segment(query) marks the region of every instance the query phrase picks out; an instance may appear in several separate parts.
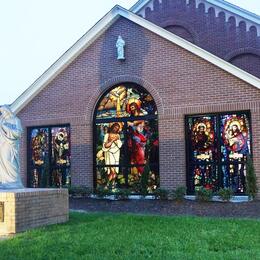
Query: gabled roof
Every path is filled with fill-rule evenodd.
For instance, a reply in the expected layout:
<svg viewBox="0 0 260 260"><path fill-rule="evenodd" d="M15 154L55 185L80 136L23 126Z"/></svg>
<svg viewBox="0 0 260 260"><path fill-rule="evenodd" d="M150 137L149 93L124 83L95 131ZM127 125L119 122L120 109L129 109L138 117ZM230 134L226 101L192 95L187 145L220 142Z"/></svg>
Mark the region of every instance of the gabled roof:
<svg viewBox="0 0 260 260"><path fill-rule="evenodd" d="M203 0L203 2L214 5L215 6L223 9L239 16L244 18L245 19L253 22L259 25L260 25L260 17L257 15L242 8L223 0ZM137 13L150 2L154 0L140 0L130 8L130 11ZM159 0L160 2L163 0ZM202 2L201 0L198 2ZM185 0L187 1L189 0Z"/></svg>
<svg viewBox="0 0 260 260"><path fill-rule="evenodd" d="M110 26L120 17L122 17L131 21L138 25L179 46L209 62L235 76L257 88L260 89L260 80L252 75L225 61L212 54L185 40L160 27L123 8L117 5L100 20L84 35L66 52L48 69L19 97L15 100L11 106L12 110L16 113L20 111L41 91L62 71L77 57L92 43Z"/></svg>

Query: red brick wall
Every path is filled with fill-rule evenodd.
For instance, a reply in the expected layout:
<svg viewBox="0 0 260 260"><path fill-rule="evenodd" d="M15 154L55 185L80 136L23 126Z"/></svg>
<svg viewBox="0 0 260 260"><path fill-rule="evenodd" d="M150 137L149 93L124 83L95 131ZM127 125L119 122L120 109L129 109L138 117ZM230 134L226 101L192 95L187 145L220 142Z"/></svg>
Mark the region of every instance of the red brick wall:
<svg viewBox="0 0 260 260"><path fill-rule="evenodd" d="M247 71L255 76L260 77L260 37L257 36L256 26L251 26L247 32L246 27L246 21L240 21L238 27L236 24L236 19L238 19L235 15L227 20L226 15L224 10L218 14L214 7L207 10L205 10L205 6L202 2L196 9L195 0L190 0L188 5L185 0L162 0L161 4L158 0L154 0L153 12L149 6L145 10L145 19L149 20L158 25L191 42L216 55ZM243 53L243 57L239 56ZM236 54L233 52L240 52Z"/></svg>
<svg viewBox="0 0 260 260"><path fill-rule="evenodd" d="M260 91L254 87L233 76L217 67L160 37L120 17L120 19L113 25L76 59L61 73L18 114L25 128L29 126L65 123L71 123L72 163L72 185L93 185L92 115L100 95L108 88L118 83L127 82L135 82L146 88L153 96L158 107L159 121L160 155L160 166L161 186L167 188L174 188L179 185L185 185L186 178L185 165L185 145L184 116L188 114L227 111L245 110L250 109L252 114L254 161L259 180L260 182ZM118 35L122 35L126 42L126 60L122 62L116 59L116 50L115 45ZM24 136L21 155L23 180L26 181L26 141Z"/></svg>

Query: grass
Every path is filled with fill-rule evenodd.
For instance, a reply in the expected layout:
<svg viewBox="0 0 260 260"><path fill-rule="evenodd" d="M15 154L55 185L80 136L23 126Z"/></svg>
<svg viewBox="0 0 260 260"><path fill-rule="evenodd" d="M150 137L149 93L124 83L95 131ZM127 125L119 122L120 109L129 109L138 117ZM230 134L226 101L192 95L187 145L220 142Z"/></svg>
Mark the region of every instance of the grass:
<svg viewBox="0 0 260 260"><path fill-rule="evenodd" d="M0 259L6 260L13 259L20 259L24 260L29 259L57 259L61 260L68 259L100 259L104 260L117 259L192 259L260 259L260 220L238 219L229 219L189 217L174 217L127 215L119 214L89 214L71 213L69 222L65 224L55 225L26 232L18 235L11 239L0 241Z"/></svg>

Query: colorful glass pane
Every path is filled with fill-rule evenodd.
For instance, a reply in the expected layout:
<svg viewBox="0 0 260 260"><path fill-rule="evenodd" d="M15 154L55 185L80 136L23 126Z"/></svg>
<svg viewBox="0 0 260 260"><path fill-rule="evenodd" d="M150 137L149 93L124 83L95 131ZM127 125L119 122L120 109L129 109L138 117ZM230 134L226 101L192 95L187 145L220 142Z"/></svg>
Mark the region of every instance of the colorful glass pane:
<svg viewBox="0 0 260 260"><path fill-rule="evenodd" d="M96 157L96 161L97 165L119 165L120 161L122 161L123 157L122 159L123 154L121 150L123 149L122 147L124 142L123 127L125 125L121 122L113 122L109 123L97 124L96 129L97 136Z"/></svg>
<svg viewBox="0 0 260 260"><path fill-rule="evenodd" d="M132 167L128 169L128 177L127 175L128 182L128 186L133 193L137 193L144 192L153 193L159 186L160 181L159 178L159 169L158 165L154 165L152 166L148 164L146 164L142 169L142 174L140 174L140 169L137 168L139 167Z"/></svg>
<svg viewBox="0 0 260 260"><path fill-rule="evenodd" d="M45 163L46 163L48 156L48 129L46 128L34 128L36 129L32 129L30 136L31 142L30 140L31 146L31 152L32 150L31 157L33 165L37 166L41 166Z"/></svg>
<svg viewBox="0 0 260 260"><path fill-rule="evenodd" d="M192 116L187 118L188 130L188 140L187 144L188 154L188 167L189 171L188 178L188 186L189 192L192 192L203 187L208 189L217 190L222 187L231 188L235 193L244 194L245 192L246 166L247 157L251 154L250 118L248 112L238 112L236 113L221 113L212 115L200 116Z"/></svg>
<svg viewBox="0 0 260 260"><path fill-rule="evenodd" d="M230 188L236 193L244 193L245 191L245 187L246 169L246 165L242 163L240 164L234 164L222 165L223 182L223 186L226 188Z"/></svg>
<svg viewBox="0 0 260 260"><path fill-rule="evenodd" d="M103 187L113 192L118 188L131 188L132 192L141 192L144 181L144 177L148 174L146 185L146 191L153 192L159 185L159 144L158 135L157 112L155 103L151 95L142 88L133 84L126 84L117 86L108 92L101 100L98 104L96 111L95 132L95 145L96 183L96 187ZM149 164L149 171L144 171Z"/></svg>
<svg viewBox="0 0 260 260"><path fill-rule="evenodd" d="M128 87L121 85L114 88L104 96L104 98L100 102L97 109L97 118L115 118L135 116L141 116L149 114L155 114L157 110L156 111L156 106L154 101L151 95L145 91L140 91L134 87Z"/></svg>
<svg viewBox="0 0 260 260"><path fill-rule="evenodd" d="M189 121L189 126L191 138L191 147L192 145L191 154L192 159L194 162L199 161L203 161L208 162L213 161L216 156L216 117L212 116L202 116L204 117L190 118Z"/></svg>
<svg viewBox="0 0 260 260"><path fill-rule="evenodd" d="M141 165L136 167L138 171L141 175L144 169L143 165L152 161L157 163L159 159L159 148L158 131L157 120L144 121L146 120L140 120L138 121L128 122L127 125L128 126L127 131L127 135L128 157L129 155L128 161L133 165Z"/></svg>
<svg viewBox="0 0 260 260"><path fill-rule="evenodd" d="M113 166L109 166L105 167L97 167L96 172L96 180L97 188L100 187L113 191L115 191L115 189L125 187L126 183L125 177L122 168L118 166L119 167Z"/></svg>
<svg viewBox="0 0 260 260"><path fill-rule="evenodd" d="M217 169L213 164L211 165L195 165L193 168L193 178L195 190L197 190L203 188L209 189L215 191L218 189L219 183L219 178Z"/></svg>
<svg viewBox="0 0 260 260"><path fill-rule="evenodd" d="M29 137L30 139L29 152L31 160L30 159L29 170L30 174L28 177L28 182L29 186L34 188L43 187L48 187L52 186L59 187L66 186L70 185L70 131L69 126L57 126L53 127L38 127L29 129Z"/></svg>
<svg viewBox="0 0 260 260"><path fill-rule="evenodd" d="M71 182L70 168L57 168L57 169L53 169L51 174L51 178L52 186L59 187L59 188L65 186L70 186Z"/></svg>
<svg viewBox="0 0 260 260"><path fill-rule="evenodd" d="M70 137L69 128L67 127L53 127L52 129L51 127L52 143L52 163L56 165L57 166L69 166L70 164Z"/></svg>
<svg viewBox="0 0 260 260"><path fill-rule="evenodd" d="M221 147L222 161L246 161L246 157L250 154L250 137L249 120L246 114L242 114L238 115L234 114L221 115L221 136L222 134Z"/></svg>

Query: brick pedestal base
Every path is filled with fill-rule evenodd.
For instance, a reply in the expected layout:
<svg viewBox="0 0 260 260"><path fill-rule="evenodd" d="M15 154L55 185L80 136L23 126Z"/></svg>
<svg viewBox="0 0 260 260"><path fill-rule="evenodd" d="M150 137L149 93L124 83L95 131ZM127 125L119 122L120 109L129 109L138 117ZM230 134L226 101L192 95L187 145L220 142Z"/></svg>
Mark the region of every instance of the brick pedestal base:
<svg viewBox="0 0 260 260"><path fill-rule="evenodd" d="M37 227L47 225L65 222L69 219L68 191L65 189L18 189L16 190L0 190L0 235L6 235L20 232Z"/></svg>

